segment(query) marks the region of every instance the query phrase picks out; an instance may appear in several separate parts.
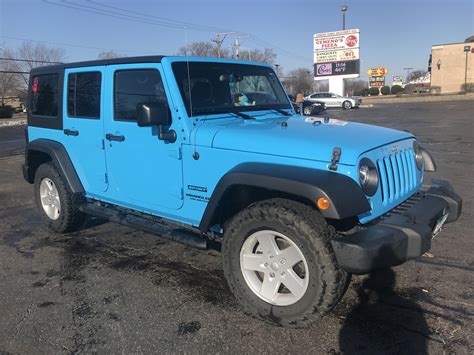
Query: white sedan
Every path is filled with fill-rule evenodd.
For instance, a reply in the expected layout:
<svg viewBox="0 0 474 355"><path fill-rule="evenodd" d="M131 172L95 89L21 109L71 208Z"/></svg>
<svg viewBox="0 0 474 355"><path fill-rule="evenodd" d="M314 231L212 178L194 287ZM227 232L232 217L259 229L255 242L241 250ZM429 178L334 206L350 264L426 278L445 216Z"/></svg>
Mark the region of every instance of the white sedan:
<svg viewBox="0 0 474 355"><path fill-rule="evenodd" d="M315 93L309 95L304 98L306 101L315 102L321 102L325 103L326 107L341 107L345 109L349 109L359 107L362 101L362 100L358 98L348 97L341 96L333 93L327 92L321 92Z"/></svg>

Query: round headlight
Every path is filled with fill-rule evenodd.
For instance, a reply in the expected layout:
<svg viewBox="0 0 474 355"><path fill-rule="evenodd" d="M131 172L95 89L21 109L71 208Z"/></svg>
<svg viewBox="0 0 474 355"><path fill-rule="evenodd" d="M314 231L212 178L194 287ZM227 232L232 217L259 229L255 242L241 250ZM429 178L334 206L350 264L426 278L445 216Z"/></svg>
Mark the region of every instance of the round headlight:
<svg viewBox="0 0 474 355"><path fill-rule="evenodd" d="M359 179L362 189L367 196L372 196L376 193L378 186L379 181L378 176L377 169L375 165L371 160L367 158L362 158L359 164Z"/></svg>
<svg viewBox="0 0 474 355"><path fill-rule="evenodd" d="M416 165L418 169L418 170L422 170L423 166L423 157L422 150L420 146L417 141L414 141L413 145L413 149Z"/></svg>
<svg viewBox="0 0 474 355"><path fill-rule="evenodd" d="M366 186L369 181L369 167L366 165L361 165L359 169L359 179L362 186Z"/></svg>

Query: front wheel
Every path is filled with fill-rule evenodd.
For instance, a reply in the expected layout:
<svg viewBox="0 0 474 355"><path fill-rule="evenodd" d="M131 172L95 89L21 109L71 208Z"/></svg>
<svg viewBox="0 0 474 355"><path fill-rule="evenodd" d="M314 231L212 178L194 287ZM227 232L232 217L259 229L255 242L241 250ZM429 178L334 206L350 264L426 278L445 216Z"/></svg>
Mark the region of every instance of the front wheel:
<svg viewBox="0 0 474 355"><path fill-rule="evenodd" d="M317 211L306 205L292 201L281 199L272 199L253 204L248 208L238 213L228 224L225 229L222 254L225 276L232 291L245 310L253 315L279 325L291 327L301 327L318 319L333 308L342 297L348 284L349 275L338 267L330 243L334 235L333 229L327 225L323 217Z"/></svg>
<svg viewBox="0 0 474 355"><path fill-rule="evenodd" d="M313 114L313 111L311 106L309 105L305 107L304 107L303 111L304 115L309 115Z"/></svg>
<svg viewBox="0 0 474 355"><path fill-rule="evenodd" d="M344 109L348 110L352 108L352 103L349 101L344 101L342 106L343 106Z"/></svg>

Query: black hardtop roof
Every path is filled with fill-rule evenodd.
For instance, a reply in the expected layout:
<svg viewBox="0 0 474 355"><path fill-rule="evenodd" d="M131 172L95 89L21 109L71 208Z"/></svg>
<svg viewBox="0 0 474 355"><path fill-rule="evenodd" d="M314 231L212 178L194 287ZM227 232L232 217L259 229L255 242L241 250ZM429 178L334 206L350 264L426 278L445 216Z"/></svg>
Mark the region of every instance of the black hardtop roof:
<svg viewBox="0 0 474 355"><path fill-rule="evenodd" d="M31 73L39 72L44 71L56 71L65 69L70 68L89 67L94 66L102 66L119 64L154 63L160 63L164 55L154 55L152 56L145 56L127 57L107 59L103 59L88 61L77 62L60 64L55 65L38 67L31 70Z"/></svg>

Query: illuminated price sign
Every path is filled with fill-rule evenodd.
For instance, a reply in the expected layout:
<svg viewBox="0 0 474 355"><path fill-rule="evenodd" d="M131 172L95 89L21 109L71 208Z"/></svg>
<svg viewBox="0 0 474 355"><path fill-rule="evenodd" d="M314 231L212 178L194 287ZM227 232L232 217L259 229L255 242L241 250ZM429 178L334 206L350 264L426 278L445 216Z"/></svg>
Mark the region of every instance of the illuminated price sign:
<svg viewBox="0 0 474 355"><path fill-rule="evenodd" d="M314 77L331 76L357 74L359 73L360 61L358 60L354 60L350 61L344 61L328 63L314 63Z"/></svg>

